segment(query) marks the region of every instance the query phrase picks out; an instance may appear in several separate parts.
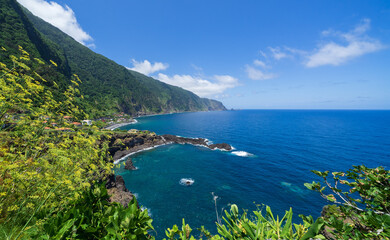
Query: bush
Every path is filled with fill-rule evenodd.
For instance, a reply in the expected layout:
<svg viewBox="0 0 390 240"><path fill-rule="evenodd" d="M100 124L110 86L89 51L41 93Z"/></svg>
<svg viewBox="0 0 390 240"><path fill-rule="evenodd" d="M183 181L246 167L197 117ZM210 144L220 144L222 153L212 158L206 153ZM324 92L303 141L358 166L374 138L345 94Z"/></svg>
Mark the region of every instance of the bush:
<svg viewBox="0 0 390 240"><path fill-rule="evenodd" d="M225 210L224 224L217 223L217 228L219 235L212 236L209 231L205 230L202 226L199 230L206 238L214 240L227 239L231 240L240 239L256 240L275 239L295 239L306 240L311 238L320 239L324 239L324 237L318 233L324 222L320 219L315 222L311 216L307 217L300 215L303 221L303 224L298 224L292 223L292 219L293 213L291 208L280 220L278 216L274 217L270 207L266 207L265 215L263 215L262 211L253 211L254 219L250 220L245 212L240 215L237 206L233 204L230 209L230 213ZM184 240L191 239L195 239L191 234L192 230L183 220L183 224L181 230L175 224L173 228L166 231L166 235L170 240L175 239L180 239Z"/></svg>
<svg viewBox="0 0 390 240"><path fill-rule="evenodd" d="M153 230L152 220L148 215L147 210L143 211L139 209L135 198L129 203L128 208L124 208L120 203L110 203L108 200L109 197L104 183L97 185L81 194L82 197L76 201L68 208L54 213L48 216L43 216L47 219L42 226L37 225L29 229L21 236L26 239L150 239L148 231Z"/></svg>
<svg viewBox="0 0 390 240"><path fill-rule="evenodd" d="M338 239L390 239L390 171L386 170L382 167L372 168L368 168L363 165L359 166L355 166L347 172L334 172L329 177L329 171L322 172L318 171L311 171L322 178L325 184L323 187L320 182L306 183L305 186L312 190L319 192L323 198L332 203L337 204L337 206L328 207L324 218L325 222L327 234Z"/></svg>

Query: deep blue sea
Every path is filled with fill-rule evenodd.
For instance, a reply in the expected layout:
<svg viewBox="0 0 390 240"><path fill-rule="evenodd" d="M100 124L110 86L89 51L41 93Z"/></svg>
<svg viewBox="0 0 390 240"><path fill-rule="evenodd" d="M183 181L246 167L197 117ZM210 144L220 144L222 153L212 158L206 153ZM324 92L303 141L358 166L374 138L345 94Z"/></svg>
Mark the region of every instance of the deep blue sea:
<svg viewBox="0 0 390 240"><path fill-rule="evenodd" d="M262 204L269 205L275 213L281 215L291 207L298 222L298 213L318 217L325 202L317 193L307 190L303 184L318 179L310 170L344 171L355 165L363 164L370 167L383 166L390 168L390 111L315 110L244 110L234 111L187 113L153 116L138 118L138 123L126 126L121 129L137 129L154 131L158 134L171 134L189 137L204 137L215 143L227 142L235 148L234 152L213 151L203 147L173 144L160 147L131 156L137 171L116 170L124 178L127 186L137 197L139 203L150 211L158 239L162 239L166 228L182 222L183 217L192 228L204 226L212 232L216 232L215 222L216 216L212 192L218 196L217 204L218 212L227 208L229 203L235 203L242 209L254 210ZM190 178L194 180L194 185L184 186L179 183L182 178Z"/></svg>

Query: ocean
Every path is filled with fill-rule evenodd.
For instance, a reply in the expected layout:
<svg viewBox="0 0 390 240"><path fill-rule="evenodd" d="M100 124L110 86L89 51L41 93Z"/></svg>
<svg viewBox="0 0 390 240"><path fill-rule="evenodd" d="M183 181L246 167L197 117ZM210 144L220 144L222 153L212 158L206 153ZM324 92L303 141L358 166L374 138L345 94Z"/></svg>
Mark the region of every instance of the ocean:
<svg viewBox="0 0 390 240"><path fill-rule="evenodd" d="M161 134L172 134L187 137L200 137L209 139L213 143L230 143L236 150L226 152L217 150L213 151L199 146L171 144L139 153L131 156L137 171L128 171L121 168L115 171L124 177L127 186L136 196L140 204L148 210L152 217L158 240L166 236L163 230L176 224L180 226L183 218L194 229L204 226L212 233L216 233L216 212L213 196L217 196L217 211L219 215L233 203L238 205L240 212L261 209L266 205L270 206L274 214L283 215L286 210L293 209L295 222L299 222L298 214L311 215L315 218L319 216L323 206L328 203L317 194L305 188L303 183L321 180L309 170L346 171L354 165L364 164L369 167L384 166L389 170L390 160L390 111L320 110L242 110L238 111L202 112L161 115L137 118L138 123L125 126L120 129L133 129L148 130ZM191 179L195 182L190 187L180 183L183 178Z"/></svg>

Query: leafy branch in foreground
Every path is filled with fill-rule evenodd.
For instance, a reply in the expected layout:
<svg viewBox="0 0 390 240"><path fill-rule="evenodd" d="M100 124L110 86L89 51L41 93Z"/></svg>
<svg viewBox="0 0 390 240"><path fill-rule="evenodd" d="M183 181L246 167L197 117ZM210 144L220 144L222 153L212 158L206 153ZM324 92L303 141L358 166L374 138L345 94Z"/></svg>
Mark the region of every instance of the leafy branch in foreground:
<svg viewBox="0 0 390 240"><path fill-rule="evenodd" d="M142 211L137 205L135 198L129 203L128 208L124 208L121 204L108 202L109 197L104 183L101 184L97 184L93 187L83 192L80 199L71 204L68 208L58 211L47 217L47 221L41 226L34 226L24 233L23 237L27 239L120 239L151 239L147 231L153 230L152 220L148 215L147 210Z"/></svg>
<svg viewBox="0 0 390 240"><path fill-rule="evenodd" d="M275 239L298 239L302 240L313 239L325 239L319 232L323 224L323 219L318 219L315 223L311 216L307 217L300 215L303 221L303 224L296 224L292 222L292 218L293 214L292 209L286 212L284 216L279 220L279 216L274 217L270 207L267 206L265 214L263 215L262 211L253 211L254 217L252 220L248 218L246 211L239 215L238 207L233 203L229 212L225 210L224 224L217 223L217 228L219 235L212 236L204 227L197 229L208 239L214 240L227 239L231 240L240 239L256 240ZM171 240L173 239L190 240L196 239L191 235L192 229L183 221L183 225L181 229L176 225L166 231L166 236Z"/></svg>
<svg viewBox="0 0 390 240"><path fill-rule="evenodd" d="M347 172L332 172L331 177L328 171L321 172L319 171L311 171L323 179L325 186L318 182L306 183L305 186L311 190L319 192L323 198L339 206L328 207L328 211L324 218L326 226L328 226L327 231L333 236L337 238L380 239L390 239L390 171L386 170L383 167L369 168L362 166L355 166Z"/></svg>

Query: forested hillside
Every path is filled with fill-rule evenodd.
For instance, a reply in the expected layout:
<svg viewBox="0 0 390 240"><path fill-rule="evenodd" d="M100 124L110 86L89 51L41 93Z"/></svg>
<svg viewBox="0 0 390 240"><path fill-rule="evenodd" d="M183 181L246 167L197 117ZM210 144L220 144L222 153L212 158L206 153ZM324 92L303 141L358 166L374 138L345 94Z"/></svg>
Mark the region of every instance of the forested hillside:
<svg viewBox="0 0 390 240"><path fill-rule="evenodd" d="M94 52L76 41L55 27L35 16L21 6L14 0L0 0L0 44L10 53L16 52L19 45L32 55L49 63L50 59L57 64L56 68L39 69L39 73L48 79L47 87L51 87L55 84L59 85L61 90L68 86L72 74L78 74L82 82L80 86L80 90L85 99L75 99L81 107L93 117L108 115L120 111L134 115L139 114L172 112L193 111L226 110L223 104L218 101L202 98L186 90L160 82L154 79L128 69L101 55ZM0 58L3 62L10 63L3 53Z"/></svg>

